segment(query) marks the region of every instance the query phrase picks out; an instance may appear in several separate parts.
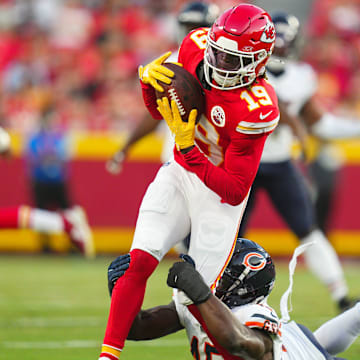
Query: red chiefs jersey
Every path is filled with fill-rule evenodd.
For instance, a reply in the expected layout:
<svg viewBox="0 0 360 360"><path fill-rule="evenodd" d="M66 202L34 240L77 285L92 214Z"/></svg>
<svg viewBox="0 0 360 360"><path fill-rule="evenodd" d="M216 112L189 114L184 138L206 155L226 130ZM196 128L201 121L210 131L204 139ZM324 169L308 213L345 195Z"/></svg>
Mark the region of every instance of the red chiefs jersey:
<svg viewBox="0 0 360 360"><path fill-rule="evenodd" d="M203 88L205 96L206 109L196 129L196 147L185 155L175 149L174 152L176 161L189 171L196 173L203 182L220 196L222 200L232 205L240 204L246 197L257 171L265 140L268 134L273 131L279 121L279 112L277 98L273 88L264 78L258 78L251 86L232 90L220 90L204 85L204 80L198 78L197 71L203 60L208 28L201 28L193 31L184 39L180 47L178 61L191 73L198 79ZM143 85L143 91L145 102L153 116L159 118L155 112L156 107L154 91L150 88Z"/></svg>

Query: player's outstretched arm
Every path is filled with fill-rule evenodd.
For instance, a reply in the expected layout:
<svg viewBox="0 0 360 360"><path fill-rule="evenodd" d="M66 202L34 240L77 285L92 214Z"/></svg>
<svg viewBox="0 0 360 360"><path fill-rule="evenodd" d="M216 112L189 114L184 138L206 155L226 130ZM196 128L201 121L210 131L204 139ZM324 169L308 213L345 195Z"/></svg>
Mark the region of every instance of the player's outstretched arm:
<svg viewBox="0 0 360 360"><path fill-rule="evenodd" d="M272 341L269 335L262 331L251 329L242 324L222 302L211 293L210 289L205 283L201 276L196 270L193 265L188 262L176 262L169 271L167 282L168 285L183 291L193 302L197 307L207 327L209 337L214 339L215 341L232 355L245 358L258 359L263 359L264 355L272 351Z"/></svg>
<svg viewBox="0 0 360 360"><path fill-rule="evenodd" d="M320 139L326 141L331 140L356 138L360 137L360 121L356 118L350 118L338 116L331 113L323 111L320 107L315 97L311 97L303 107L300 114L302 118L308 127L311 134Z"/></svg>
<svg viewBox="0 0 360 360"><path fill-rule="evenodd" d="M249 328L242 324L233 314L218 298L213 295L211 295L207 301L197 305L199 311L209 331L219 344L231 354L242 358L263 359L266 354L272 352L273 345L271 337L263 331Z"/></svg>
<svg viewBox="0 0 360 360"><path fill-rule="evenodd" d="M156 307L140 311L135 318L127 338L129 340L150 340L165 336L183 329L178 316L174 302L169 303L171 304Z"/></svg>
<svg viewBox="0 0 360 360"><path fill-rule="evenodd" d="M171 304L156 307L140 311L135 318L128 335L127 339L132 340L146 340L155 339L175 332L183 328L178 317L174 302L169 303ZM123 276L130 265L131 259L130 253L118 256L114 261L112 261L108 268L108 283L109 293L111 297L114 286L119 278Z"/></svg>
<svg viewBox="0 0 360 360"><path fill-rule="evenodd" d="M307 162L309 160L308 151L308 141L309 135L306 128L305 124L301 120L300 118L289 113L285 104L279 101L279 107L281 116L280 117L280 123L289 125L291 129L298 140L300 146L302 159Z"/></svg>
<svg viewBox="0 0 360 360"><path fill-rule="evenodd" d="M121 172L124 160L126 159L129 149L138 141L155 130L158 125L160 124L159 120L153 118L147 113L143 118L141 122L132 130L128 137L123 147L122 147L108 160L106 164L106 168L110 173L114 174L118 174Z"/></svg>

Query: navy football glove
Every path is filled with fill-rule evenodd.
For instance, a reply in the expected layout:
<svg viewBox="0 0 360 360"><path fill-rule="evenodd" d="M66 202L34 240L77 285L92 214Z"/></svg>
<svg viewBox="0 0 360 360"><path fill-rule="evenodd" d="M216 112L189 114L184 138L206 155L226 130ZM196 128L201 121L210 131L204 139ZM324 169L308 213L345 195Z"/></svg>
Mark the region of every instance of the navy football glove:
<svg viewBox="0 0 360 360"><path fill-rule="evenodd" d="M186 262L190 263L195 269L195 263L191 256L186 254L181 253L179 256L180 258Z"/></svg>
<svg viewBox="0 0 360 360"><path fill-rule="evenodd" d="M170 269L168 274L167 283L168 286L182 290L196 305L204 302L211 296L211 289L207 286L199 272L195 268L195 264L193 259L189 255L185 255L181 254L180 256L184 261L174 263Z"/></svg>
<svg viewBox="0 0 360 360"><path fill-rule="evenodd" d="M118 257L109 265L107 274L108 276L108 286L110 297L111 297L113 289L115 285L117 280L122 276L123 276L125 272L129 267L131 258L129 253Z"/></svg>

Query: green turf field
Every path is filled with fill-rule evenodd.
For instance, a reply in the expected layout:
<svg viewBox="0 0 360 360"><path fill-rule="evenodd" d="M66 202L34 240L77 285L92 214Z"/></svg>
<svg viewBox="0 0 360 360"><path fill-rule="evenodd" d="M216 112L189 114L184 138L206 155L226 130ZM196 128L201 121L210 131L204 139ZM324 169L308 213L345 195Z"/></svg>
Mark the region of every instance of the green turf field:
<svg viewBox="0 0 360 360"><path fill-rule="evenodd" d="M106 280L106 271L110 258L100 257L93 261L88 261L76 256L65 257L49 256L7 256L1 255L0 263L0 359L13 360L17 359L32 360L78 360L97 359L104 333L109 305ZM312 330L337 312L327 294L326 290L301 266L296 271L294 293L292 299L293 307L292 318L307 325ZM168 359L191 359L184 331L159 340L139 343L128 341L121 359L151 360ZM171 291L166 285L167 270L173 260L165 259L150 279L144 305L147 307L170 301ZM287 286L287 264L276 262L278 275L276 287L269 302L278 310L279 298ZM359 270L360 266L360 262L345 265L346 276L353 295L360 294ZM352 360L360 360L360 339L342 356Z"/></svg>

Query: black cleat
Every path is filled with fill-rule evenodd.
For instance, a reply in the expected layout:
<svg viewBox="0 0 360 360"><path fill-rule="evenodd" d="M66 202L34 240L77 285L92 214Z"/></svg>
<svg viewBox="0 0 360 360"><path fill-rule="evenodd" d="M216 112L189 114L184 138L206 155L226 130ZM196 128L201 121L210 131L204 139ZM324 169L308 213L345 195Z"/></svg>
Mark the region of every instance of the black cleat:
<svg viewBox="0 0 360 360"><path fill-rule="evenodd" d="M337 305L340 312L341 313L351 308L355 305L360 301L360 299L353 299L348 297L344 297L338 301Z"/></svg>

